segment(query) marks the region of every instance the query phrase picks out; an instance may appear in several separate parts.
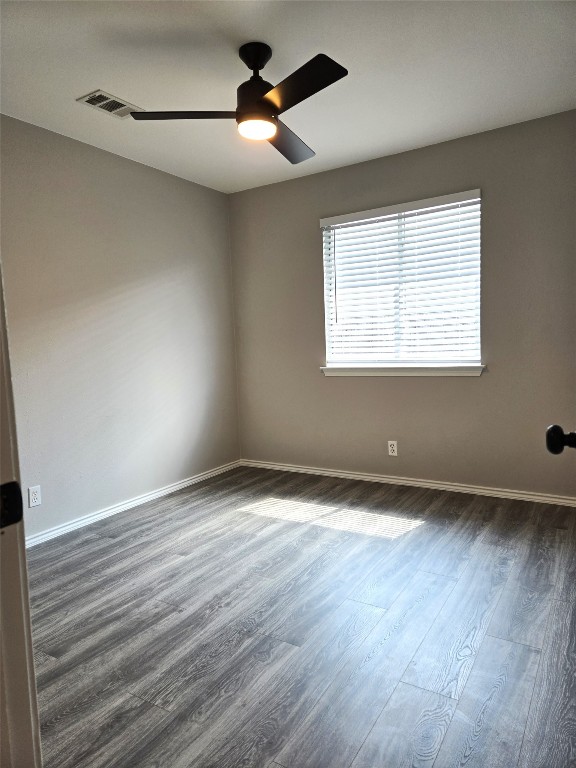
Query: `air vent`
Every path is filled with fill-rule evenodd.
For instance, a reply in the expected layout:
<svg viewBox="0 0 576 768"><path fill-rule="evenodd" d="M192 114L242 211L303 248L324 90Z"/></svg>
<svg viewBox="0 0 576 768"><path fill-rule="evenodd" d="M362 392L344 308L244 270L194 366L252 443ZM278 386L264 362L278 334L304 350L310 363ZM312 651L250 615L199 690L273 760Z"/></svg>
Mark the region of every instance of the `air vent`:
<svg viewBox="0 0 576 768"><path fill-rule="evenodd" d="M125 118L129 116L131 112L137 111L141 112L145 110L100 90L97 90L77 99L78 102L82 102L94 108L108 113L119 118Z"/></svg>

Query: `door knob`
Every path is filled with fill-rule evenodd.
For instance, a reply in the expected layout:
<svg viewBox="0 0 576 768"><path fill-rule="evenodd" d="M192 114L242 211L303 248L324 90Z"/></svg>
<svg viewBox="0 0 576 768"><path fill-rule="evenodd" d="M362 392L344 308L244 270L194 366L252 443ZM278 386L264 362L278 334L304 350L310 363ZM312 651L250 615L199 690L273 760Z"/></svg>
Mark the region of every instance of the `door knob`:
<svg viewBox="0 0 576 768"><path fill-rule="evenodd" d="M552 425L547 428L546 435L546 445L549 452L553 454L561 454L566 446L576 448L576 432L565 433L560 425Z"/></svg>
<svg viewBox="0 0 576 768"><path fill-rule="evenodd" d="M3 483L0 487L0 527L3 528L21 521L23 514L23 509L22 498L19 484L15 480L7 483Z"/></svg>

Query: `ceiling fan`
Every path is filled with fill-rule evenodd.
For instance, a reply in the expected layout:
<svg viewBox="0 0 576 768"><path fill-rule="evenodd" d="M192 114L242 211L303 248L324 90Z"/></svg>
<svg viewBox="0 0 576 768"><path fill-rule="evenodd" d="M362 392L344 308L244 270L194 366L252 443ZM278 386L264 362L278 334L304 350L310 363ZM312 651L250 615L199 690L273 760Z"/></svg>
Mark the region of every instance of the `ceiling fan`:
<svg viewBox="0 0 576 768"><path fill-rule="evenodd" d="M274 87L262 78L259 73L270 59L272 54L270 46L261 42L250 42L240 46L239 57L253 73L251 78L240 85L237 90L237 109L233 111L165 111L131 112L132 117L139 121L182 119L236 119L239 133L246 138L256 140L267 140L291 163L296 164L314 156L315 152L310 148L277 117L282 113L347 75L349 71L324 54L317 55Z"/></svg>

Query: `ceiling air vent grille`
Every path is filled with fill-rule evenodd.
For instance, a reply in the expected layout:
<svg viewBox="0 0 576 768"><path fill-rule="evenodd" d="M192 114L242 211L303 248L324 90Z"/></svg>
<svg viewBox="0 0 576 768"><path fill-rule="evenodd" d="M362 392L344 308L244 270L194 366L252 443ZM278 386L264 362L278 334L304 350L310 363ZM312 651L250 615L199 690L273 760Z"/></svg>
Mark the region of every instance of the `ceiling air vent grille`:
<svg viewBox="0 0 576 768"><path fill-rule="evenodd" d="M112 115L119 118L125 118L129 116L131 112L136 111L140 112L144 110L124 100L122 100L101 90L97 90L77 99L78 102L81 102L101 111L107 112Z"/></svg>

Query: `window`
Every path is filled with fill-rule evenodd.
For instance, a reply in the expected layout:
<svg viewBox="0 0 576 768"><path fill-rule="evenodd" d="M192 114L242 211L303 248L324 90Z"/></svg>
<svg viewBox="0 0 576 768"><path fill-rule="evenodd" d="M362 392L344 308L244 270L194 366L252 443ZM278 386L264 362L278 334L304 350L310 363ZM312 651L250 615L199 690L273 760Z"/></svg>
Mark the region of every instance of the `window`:
<svg viewBox="0 0 576 768"><path fill-rule="evenodd" d="M473 191L321 220L323 238L325 299L326 367L322 368L326 375L478 375L482 372L480 338L480 190Z"/></svg>

